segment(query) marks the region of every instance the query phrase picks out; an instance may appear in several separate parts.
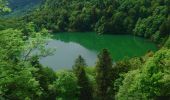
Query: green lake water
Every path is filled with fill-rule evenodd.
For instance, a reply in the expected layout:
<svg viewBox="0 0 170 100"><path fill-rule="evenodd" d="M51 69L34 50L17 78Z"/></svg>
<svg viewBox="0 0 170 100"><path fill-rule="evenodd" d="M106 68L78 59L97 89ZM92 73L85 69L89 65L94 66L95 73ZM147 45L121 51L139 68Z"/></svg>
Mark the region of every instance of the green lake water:
<svg viewBox="0 0 170 100"><path fill-rule="evenodd" d="M46 66L53 68L54 70L67 69L71 69L73 64L74 64L75 59L80 55L85 59L88 66L94 66L96 62L97 58L97 54L104 48L107 48L111 54L113 61L118 61L126 57L137 57L141 56L145 54L149 51L156 51L157 49L156 45L148 40L143 38L137 37L130 35L98 35L92 32L80 33L74 33L68 32L70 33L57 33L53 36L52 41L51 39L46 47L47 48L56 48L54 55L45 57L41 59L40 58L40 63Z"/></svg>

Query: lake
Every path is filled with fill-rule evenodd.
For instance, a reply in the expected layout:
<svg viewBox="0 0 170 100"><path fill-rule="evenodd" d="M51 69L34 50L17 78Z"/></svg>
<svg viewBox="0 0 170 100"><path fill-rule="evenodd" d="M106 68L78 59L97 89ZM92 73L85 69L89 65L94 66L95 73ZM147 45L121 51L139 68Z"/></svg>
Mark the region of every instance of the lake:
<svg viewBox="0 0 170 100"><path fill-rule="evenodd" d="M40 63L45 66L51 67L55 70L66 69L71 69L73 64L74 64L75 59L80 55L85 59L88 66L95 66L95 65L97 58L98 53L104 48L107 48L111 54L113 61L118 61L126 57L130 57L129 58L142 56L151 50L152 51L156 51L157 49L156 44L153 43L146 39L130 35L98 35L92 32L87 32L83 33L77 32L76 33L72 32L68 32L66 33L57 33L53 36L52 41L51 39L46 47L47 48L56 48L54 55L48 56L40 59Z"/></svg>

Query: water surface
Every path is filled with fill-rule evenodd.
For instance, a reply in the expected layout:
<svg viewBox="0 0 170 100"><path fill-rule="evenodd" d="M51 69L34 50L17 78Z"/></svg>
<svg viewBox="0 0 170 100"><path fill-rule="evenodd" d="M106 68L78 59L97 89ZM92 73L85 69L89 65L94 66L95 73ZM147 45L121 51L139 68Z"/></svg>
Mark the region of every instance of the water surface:
<svg viewBox="0 0 170 100"><path fill-rule="evenodd" d="M130 57L128 58L134 57L138 57L143 55L149 51L156 51L157 49L156 45L148 40L143 38L137 37L130 35L98 35L92 32L87 32L89 33L56 33L56 35L54 35L53 39L49 41L48 46L47 44L46 48L56 48L56 50L52 56L45 57L41 59L40 58L40 63L46 66L52 67L54 70L63 69L70 69L74 63L74 60L80 55L85 59L88 66L94 66L96 62L97 56L97 55L103 48L107 48L109 50L114 61L117 61L122 59L125 57Z"/></svg>

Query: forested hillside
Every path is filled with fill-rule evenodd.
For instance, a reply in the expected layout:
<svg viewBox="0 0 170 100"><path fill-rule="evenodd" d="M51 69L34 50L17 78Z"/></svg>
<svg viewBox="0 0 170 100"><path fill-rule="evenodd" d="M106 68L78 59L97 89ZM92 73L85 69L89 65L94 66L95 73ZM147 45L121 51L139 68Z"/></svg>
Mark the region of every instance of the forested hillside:
<svg viewBox="0 0 170 100"><path fill-rule="evenodd" d="M10 9L11 7L11 12L6 13L3 15L10 16L21 16L21 13L23 15L24 14L31 10L42 3L43 0L6 0L8 1L8 5Z"/></svg>
<svg viewBox="0 0 170 100"><path fill-rule="evenodd" d="M158 42L163 41L162 38L167 37L165 36L169 35L170 19L169 15L170 13L170 1L168 0L113 0L69 0L69 2L65 0L46 0L44 7L40 10L30 15L27 20L32 21L40 27L45 27L55 32L62 31L95 31L101 34L103 33L120 34L134 34L140 36L146 37Z"/></svg>
<svg viewBox="0 0 170 100"><path fill-rule="evenodd" d="M40 7L21 17L0 18L0 100L170 100L170 24L170 0L46 0ZM64 70L53 70L47 66L43 66L39 61L40 58L53 54L53 50L45 48L49 39L52 39L51 33L63 32L64 31L82 31L80 32L94 31L100 34L110 34L112 35L117 34L122 35L127 34L140 36L154 41L158 44L161 44L157 52L148 51L146 54L140 57L126 58L116 62L112 59L109 50L103 48L99 53L95 65L90 67L86 64L86 60L81 55L76 58L72 69ZM11 2L12 6L8 5L5 0L0 0L0 14L2 15L10 11L9 7L20 9L25 6L37 1L32 0L28 2L28 0L21 2L23 0L16 0L16 2ZM68 55L61 55L61 58ZM15 4L21 6L15 7ZM34 51L40 51L37 53Z"/></svg>

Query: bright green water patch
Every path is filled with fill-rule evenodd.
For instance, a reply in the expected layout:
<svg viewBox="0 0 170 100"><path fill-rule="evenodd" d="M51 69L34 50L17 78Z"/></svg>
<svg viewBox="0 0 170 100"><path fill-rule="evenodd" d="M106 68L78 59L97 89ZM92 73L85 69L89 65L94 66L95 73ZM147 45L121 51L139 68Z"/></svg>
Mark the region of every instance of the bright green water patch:
<svg viewBox="0 0 170 100"><path fill-rule="evenodd" d="M130 35L98 35L94 33L90 32L86 33L56 33L58 34L54 35L53 40L52 40L48 43L47 48L51 48L55 47L56 49L53 56L49 56L41 59L40 61L43 65L51 67L56 70L59 69L70 69L78 55L82 55L85 58L87 65L92 66L94 66L96 61L97 55L103 48L107 48L110 52L114 61L117 61L122 59L125 57L138 57L143 55L149 51L156 51L157 49L156 45L153 43L143 38L137 37Z"/></svg>

